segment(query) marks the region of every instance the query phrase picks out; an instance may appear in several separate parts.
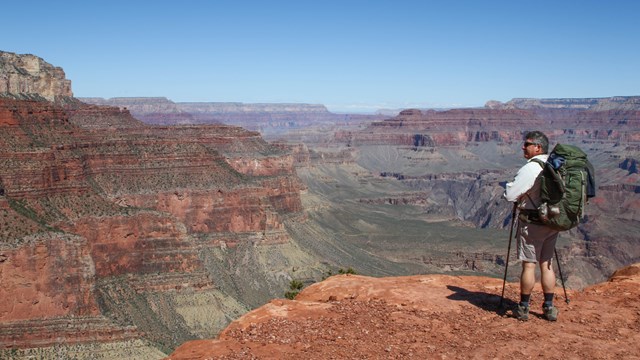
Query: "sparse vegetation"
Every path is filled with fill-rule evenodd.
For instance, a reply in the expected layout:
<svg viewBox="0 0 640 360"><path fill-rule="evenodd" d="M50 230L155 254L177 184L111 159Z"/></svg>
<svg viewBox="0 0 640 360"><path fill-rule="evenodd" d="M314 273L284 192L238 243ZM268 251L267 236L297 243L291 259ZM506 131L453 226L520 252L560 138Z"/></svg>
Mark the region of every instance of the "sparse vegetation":
<svg viewBox="0 0 640 360"><path fill-rule="evenodd" d="M349 267L346 269L339 269L338 274L357 274L357 273L353 268Z"/></svg>
<svg viewBox="0 0 640 360"><path fill-rule="evenodd" d="M351 274L355 275L359 274L351 267L349 267L345 269L343 268L338 269L337 273L335 273L331 270L326 271L323 277L322 276L322 280L324 280L332 276L337 274L341 275L346 274Z"/></svg>
<svg viewBox="0 0 640 360"><path fill-rule="evenodd" d="M290 281L289 288L290 290L284 293L285 298L292 300L297 296L304 286L304 284L299 280L294 279Z"/></svg>

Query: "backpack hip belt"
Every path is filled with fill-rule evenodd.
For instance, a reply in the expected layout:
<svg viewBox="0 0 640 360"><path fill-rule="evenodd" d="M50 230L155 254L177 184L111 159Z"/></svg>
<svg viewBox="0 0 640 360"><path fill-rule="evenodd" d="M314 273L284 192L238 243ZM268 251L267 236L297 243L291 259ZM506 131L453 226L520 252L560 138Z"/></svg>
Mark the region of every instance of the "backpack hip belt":
<svg viewBox="0 0 640 360"><path fill-rule="evenodd" d="M538 224L543 224L543 223L540 217L539 211L536 209L521 209L519 212L518 219L522 221L527 223Z"/></svg>

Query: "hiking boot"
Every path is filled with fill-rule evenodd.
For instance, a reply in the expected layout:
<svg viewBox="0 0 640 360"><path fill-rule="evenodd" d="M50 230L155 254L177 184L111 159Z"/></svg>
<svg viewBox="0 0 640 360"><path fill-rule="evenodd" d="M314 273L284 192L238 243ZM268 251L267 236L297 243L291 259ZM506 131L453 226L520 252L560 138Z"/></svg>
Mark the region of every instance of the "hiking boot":
<svg viewBox="0 0 640 360"><path fill-rule="evenodd" d="M543 307L543 313L545 318L549 321L556 321L558 316L559 311L558 310L555 306L550 306L552 307Z"/></svg>
<svg viewBox="0 0 640 360"><path fill-rule="evenodd" d="M529 307L518 304L513 310L513 314L518 320L523 321L527 321L529 316Z"/></svg>

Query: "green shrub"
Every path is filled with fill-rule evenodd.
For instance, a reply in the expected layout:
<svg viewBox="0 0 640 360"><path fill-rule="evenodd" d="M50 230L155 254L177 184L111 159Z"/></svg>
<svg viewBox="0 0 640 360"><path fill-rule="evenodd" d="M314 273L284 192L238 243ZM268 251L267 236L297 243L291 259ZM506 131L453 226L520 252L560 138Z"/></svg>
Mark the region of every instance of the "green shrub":
<svg viewBox="0 0 640 360"><path fill-rule="evenodd" d="M284 293L285 298L292 300L297 296L300 291L304 286L304 285L301 281L294 279L290 281L289 288L290 290Z"/></svg>
<svg viewBox="0 0 640 360"><path fill-rule="evenodd" d="M356 275L357 273L353 268L349 267L346 270L341 268L338 272L340 274L352 274Z"/></svg>
<svg viewBox="0 0 640 360"><path fill-rule="evenodd" d="M350 274L357 275L357 273L352 267L348 267L347 269L340 268L337 273L342 275L345 274ZM324 280L336 274L331 270L329 270L325 272L322 278L322 280Z"/></svg>

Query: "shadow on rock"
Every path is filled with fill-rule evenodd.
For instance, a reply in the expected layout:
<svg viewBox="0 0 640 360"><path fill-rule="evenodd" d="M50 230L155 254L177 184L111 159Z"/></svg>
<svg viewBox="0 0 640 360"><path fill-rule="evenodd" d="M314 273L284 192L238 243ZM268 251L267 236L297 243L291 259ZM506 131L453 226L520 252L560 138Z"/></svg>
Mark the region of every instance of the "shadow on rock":
<svg viewBox="0 0 640 360"><path fill-rule="evenodd" d="M446 298L457 301L466 301L475 306L487 311L495 312L500 315L504 315L507 314L508 310L513 308L517 303L507 298L503 299L502 307L500 303L500 296L491 293L472 291L456 286L448 285L447 288L455 293L453 293Z"/></svg>

